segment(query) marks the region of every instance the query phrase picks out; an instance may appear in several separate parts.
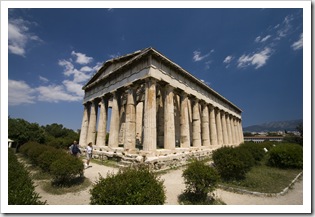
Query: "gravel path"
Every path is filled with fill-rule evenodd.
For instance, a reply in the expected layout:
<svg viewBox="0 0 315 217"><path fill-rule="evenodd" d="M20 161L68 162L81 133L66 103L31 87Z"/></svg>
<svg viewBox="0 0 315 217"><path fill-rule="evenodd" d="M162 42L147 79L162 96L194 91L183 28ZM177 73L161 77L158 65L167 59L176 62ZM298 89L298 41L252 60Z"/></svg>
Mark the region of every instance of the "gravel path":
<svg viewBox="0 0 315 217"><path fill-rule="evenodd" d="M253 195L241 194L229 192L219 189L215 191L216 196L228 205L303 205L303 182L300 178L284 196L271 197L255 196ZM48 194L42 190L40 186L36 186L36 192L40 194L42 202L43 201L47 200L47 204L52 205L88 205L90 200L89 190L92 186L85 190L79 192L73 193L69 193L61 195L54 195ZM163 181L166 188L166 205L178 205L177 196L182 193L185 188L184 181L182 177L182 169L178 169L176 170L172 170L167 173L160 176ZM90 167L84 171L85 177L89 178L93 183L98 179L100 174L105 178L108 172L115 172L119 169L96 164L94 163L90 163L91 167Z"/></svg>

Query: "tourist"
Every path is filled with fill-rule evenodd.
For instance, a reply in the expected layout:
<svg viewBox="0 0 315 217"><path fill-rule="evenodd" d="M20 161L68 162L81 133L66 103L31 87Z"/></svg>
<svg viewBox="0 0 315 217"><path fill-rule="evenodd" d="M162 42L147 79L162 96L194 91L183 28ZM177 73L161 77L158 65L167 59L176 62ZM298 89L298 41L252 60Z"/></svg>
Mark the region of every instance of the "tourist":
<svg viewBox="0 0 315 217"><path fill-rule="evenodd" d="M79 150L79 144L78 146L77 141L73 141L75 142L70 146L69 150L70 148L70 152L73 156L78 157L80 156L81 152L80 148Z"/></svg>
<svg viewBox="0 0 315 217"><path fill-rule="evenodd" d="M92 146L92 142L91 142L87 145L86 150L86 160L85 169L89 167L90 160L92 157L93 148Z"/></svg>

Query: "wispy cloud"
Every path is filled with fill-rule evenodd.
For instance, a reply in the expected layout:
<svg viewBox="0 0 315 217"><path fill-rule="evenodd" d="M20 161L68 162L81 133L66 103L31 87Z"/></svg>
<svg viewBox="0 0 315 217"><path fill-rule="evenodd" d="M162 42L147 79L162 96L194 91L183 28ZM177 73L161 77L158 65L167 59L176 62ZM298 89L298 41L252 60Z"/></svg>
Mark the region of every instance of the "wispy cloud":
<svg viewBox="0 0 315 217"><path fill-rule="evenodd" d="M254 41L259 44L258 46L263 45L265 47L258 47L254 49L259 51L255 51L250 54L243 54L238 58L237 63L237 68L245 68L250 66L254 66L256 70L257 69L265 65L267 61L272 55L283 38L288 37L293 34L295 30L294 30L292 22L297 18L295 14L292 14L285 16L282 22L268 28L265 33L260 35L256 37ZM301 33L300 39L291 45L292 49L297 50L301 48L303 43L303 36ZM228 63L224 61L230 61L228 57L222 62Z"/></svg>
<svg viewBox="0 0 315 217"><path fill-rule="evenodd" d="M265 47L264 49L259 52L255 53L251 55L247 55L243 54L238 60L238 68L243 68L248 66L251 65L255 66L255 69L257 69L265 65L267 61L271 55L272 51L269 47Z"/></svg>
<svg viewBox="0 0 315 217"><path fill-rule="evenodd" d="M293 15L289 15L285 17L283 21L277 28L278 29L277 32L277 38L275 39L280 40L282 38L287 36L291 30L292 28L291 22L294 20L294 16Z"/></svg>
<svg viewBox="0 0 315 217"><path fill-rule="evenodd" d="M119 53L107 55L112 59L116 58L122 55L118 52Z"/></svg>
<svg viewBox="0 0 315 217"><path fill-rule="evenodd" d="M293 43L291 46L293 50L298 50L302 48L303 48L303 33L301 33L300 36L299 40Z"/></svg>
<svg viewBox="0 0 315 217"><path fill-rule="evenodd" d="M48 79L42 76L39 76L39 80L40 80L45 83L49 81Z"/></svg>
<svg viewBox="0 0 315 217"><path fill-rule="evenodd" d="M271 35L268 35L262 38L261 36L256 37L255 42L260 43L266 42L270 37L271 39Z"/></svg>
<svg viewBox="0 0 315 217"><path fill-rule="evenodd" d="M222 62L227 64L231 62L233 58L234 57L230 55L228 56L224 59L225 60Z"/></svg>
<svg viewBox="0 0 315 217"><path fill-rule="evenodd" d="M35 41L42 42L42 40L36 35L29 30L29 27L37 24L21 19L9 19L8 28L8 48L10 53L15 54L21 56L25 56L25 51L27 44L31 41Z"/></svg>
<svg viewBox="0 0 315 217"><path fill-rule="evenodd" d="M235 58L231 55L229 55L223 60L223 64L224 62L226 64L226 68L229 68L230 66L231 61Z"/></svg>
<svg viewBox="0 0 315 217"><path fill-rule="evenodd" d="M194 51L193 54L193 61L196 62L202 61L204 59L210 55L210 53L208 53L204 55L202 55L200 51Z"/></svg>
<svg viewBox="0 0 315 217"><path fill-rule="evenodd" d="M83 100L84 92L81 87L91 78L92 74L96 72L103 64L99 62L93 65L89 65L81 66L84 61L89 63L93 58L81 53L77 53L74 55L81 54L77 56L84 59L76 59L75 62L70 58L66 60L59 60L57 64L63 68L62 74L65 76L65 79L59 83L51 83L46 77L39 76L39 80L42 81L46 85L41 85L37 87L31 87L24 81L9 80L9 105L14 106L24 104L36 103L38 101L57 103L61 101L68 101L70 102ZM73 55L73 52L70 54Z"/></svg>

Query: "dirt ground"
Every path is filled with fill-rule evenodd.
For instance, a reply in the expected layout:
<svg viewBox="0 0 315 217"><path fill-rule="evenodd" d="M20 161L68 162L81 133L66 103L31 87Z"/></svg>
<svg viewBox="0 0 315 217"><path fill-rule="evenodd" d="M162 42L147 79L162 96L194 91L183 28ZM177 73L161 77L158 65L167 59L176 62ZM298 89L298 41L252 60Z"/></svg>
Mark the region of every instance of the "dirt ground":
<svg viewBox="0 0 315 217"><path fill-rule="evenodd" d="M272 197L267 197L244 194L233 193L219 189L218 188L215 192L216 197L228 205L303 205L303 180L300 178L286 194L282 196ZM41 200L44 201L46 200L48 205L88 205L90 200L89 190L92 186L87 189L83 190L79 192L63 194L64 195L55 195L49 194L42 190L41 186L39 184L36 188L36 192L42 197ZM171 170L165 174L160 176L163 181L166 188L166 195L167 197L165 205L178 205L177 198L180 194L184 191L185 187L184 181L182 177L182 169L175 170ZM90 163L91 167L90 167L84 171L85 177L89 178L93 183L98 179L100 174L105 178L108 172L115 172L119 169L96 164L94 163Z"/></svg>

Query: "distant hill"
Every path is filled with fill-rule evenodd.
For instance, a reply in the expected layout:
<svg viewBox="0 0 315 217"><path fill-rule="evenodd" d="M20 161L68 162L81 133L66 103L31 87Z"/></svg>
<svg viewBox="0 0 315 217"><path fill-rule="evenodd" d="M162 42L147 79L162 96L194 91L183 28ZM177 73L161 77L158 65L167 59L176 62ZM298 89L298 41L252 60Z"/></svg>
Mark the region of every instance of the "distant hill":
<svg viewBox="0 0 315 217"><path fill-rule="evenodd" d="M299 120L282 121L278 121L265 123L257 125L254 125L246 127L243 128L243 132L263 132L282 131L296 131L296 127L301 123L303 123L303 120L301 119L297 119Z"/></svg>

